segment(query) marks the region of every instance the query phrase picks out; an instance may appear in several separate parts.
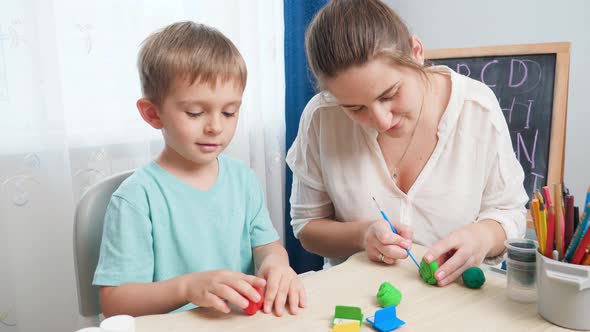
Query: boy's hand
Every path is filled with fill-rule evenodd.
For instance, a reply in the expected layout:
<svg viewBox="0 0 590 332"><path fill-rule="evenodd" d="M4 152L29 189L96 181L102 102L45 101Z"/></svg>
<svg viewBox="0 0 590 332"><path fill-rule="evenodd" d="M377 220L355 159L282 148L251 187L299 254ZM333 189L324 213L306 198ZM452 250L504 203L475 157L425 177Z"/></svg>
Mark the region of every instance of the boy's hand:
<svg viewBox="0 0 590 332"><path fill-rule="evenodd" d="M293 269L286 265L280 256L268 255L258 271L258 275L266 280L265 299L264 301L263 312L267 313L271 312L274 303L275 315L282 316L287 300L290 312L293 316L298 313L298 309L306 306L306 294L302 283Z"/></svg>
<svg viewBox="0 0 590 332"><path fill-rule="evenodd" d="M225 300L243 309L248 306L248 299L256 302L260 300L260 296L253 286L262 288L266 285L266 281L261 278L239 272L224 270L215 270L211 271L188 274L183 277L180 286L181 294L185 300L201 307L212 307L222 312L227 313L231 310Z"/></svg>

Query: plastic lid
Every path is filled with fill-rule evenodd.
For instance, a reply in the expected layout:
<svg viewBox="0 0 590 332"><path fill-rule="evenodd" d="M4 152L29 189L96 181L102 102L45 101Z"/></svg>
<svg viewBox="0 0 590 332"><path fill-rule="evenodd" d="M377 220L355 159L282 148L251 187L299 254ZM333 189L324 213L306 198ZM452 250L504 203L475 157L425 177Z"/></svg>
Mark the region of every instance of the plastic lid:
<svg viewBox="0 0 590 332"><path fill-rule="evenodd" d="M100 327L103 332L135 332L135 322L134 317L127 315L120 315L114 316L108 318L101 322Z"/></svg>

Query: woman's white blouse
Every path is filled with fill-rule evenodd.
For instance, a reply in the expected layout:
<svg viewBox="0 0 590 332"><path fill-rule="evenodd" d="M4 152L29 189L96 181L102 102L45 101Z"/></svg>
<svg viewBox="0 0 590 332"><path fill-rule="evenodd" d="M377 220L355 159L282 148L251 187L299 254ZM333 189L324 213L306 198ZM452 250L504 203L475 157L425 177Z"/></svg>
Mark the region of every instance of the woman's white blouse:
<svg viewBox="0 0 590 332"><path fill-rule="evenodd" d="M358 124L349 119L329 93L323 92L313 97L307 105L302 115L297 136L287 155L287 162L294 174L291 197L291 223L296 237L309 221L321 218L330 218L342 222L378 220L381 216L371 197L375 197L389 218L413 227L415 243L430 246L461 226L487 219L495 220L501 224L508 238L523 237L526 228L525 207L528 197L523 185L524 173L514 153L507 125L497 100L492 91L482 83L458 74L447 67L442 67L450 72L452 87L449 103L438 126L438 142L430 158L406 195L393 182L376 139L377 131ZM338 264L348 257L328 260L329 265Z"/></svg>

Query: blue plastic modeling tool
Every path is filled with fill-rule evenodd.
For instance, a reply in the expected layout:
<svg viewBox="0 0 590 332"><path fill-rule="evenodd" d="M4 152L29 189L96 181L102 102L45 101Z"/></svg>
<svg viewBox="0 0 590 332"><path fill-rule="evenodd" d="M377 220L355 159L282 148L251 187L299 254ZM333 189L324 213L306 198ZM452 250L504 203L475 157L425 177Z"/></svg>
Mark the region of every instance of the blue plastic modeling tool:
<svg viewBox="0 0 590 332"><path fill-rule="evenodd" d="M372 198L375 203L377 207L380 212L381 216L387 221L391 229L394 234L398 234L398 233L393 225L382 209L380 207L374 197L372 197ZM418 268L420 271L420 266L416 260L411 253L409 249L405 249L409 256Z"/></svg>

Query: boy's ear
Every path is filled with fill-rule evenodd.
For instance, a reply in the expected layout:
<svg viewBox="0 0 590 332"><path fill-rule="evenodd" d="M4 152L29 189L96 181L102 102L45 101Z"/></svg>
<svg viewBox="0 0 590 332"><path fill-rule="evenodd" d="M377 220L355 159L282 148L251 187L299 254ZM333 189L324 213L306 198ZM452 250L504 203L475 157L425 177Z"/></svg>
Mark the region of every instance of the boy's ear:
<svg viewBox="0 0 590 332"><path fill-rule="evenodd" d="M417 64L422 65L424 65L424 48L422 43L420 39L416 35L412 35L410 38L410 44L412 48L412 55Z"/></svg>
<svg viewBox="0 0 590 332"><path fill-rule="evenodd" d="M137 101L136 105L142 118L155 129L161 129L163 126L162 122L160 118L158 109L156 105L150 100L145 98L142 98Z"/></svg>

